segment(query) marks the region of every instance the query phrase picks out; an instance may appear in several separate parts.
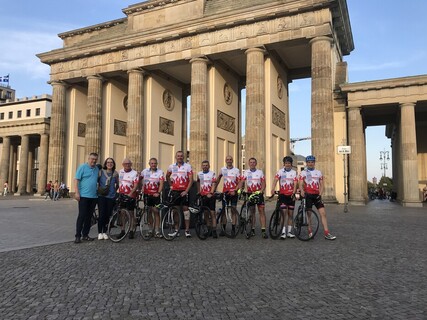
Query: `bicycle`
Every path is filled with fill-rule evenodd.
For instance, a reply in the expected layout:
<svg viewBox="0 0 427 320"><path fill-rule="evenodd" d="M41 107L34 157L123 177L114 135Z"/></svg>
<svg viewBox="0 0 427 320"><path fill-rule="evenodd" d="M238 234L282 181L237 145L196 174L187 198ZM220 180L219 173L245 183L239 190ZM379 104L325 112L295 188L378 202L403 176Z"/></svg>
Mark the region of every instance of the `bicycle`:
<svg viewBox="0 0 427 320"><path fill-rule="evenodd" d="M170 241L175 239L179 234L179 230L181 226L182 222L182 206L176 205L177 200L181 198L179 196L171 200L171 196L169 193L168 198L170 200L164 202L157 206L160 210L161 222L161 231L163 236L165 240Z"/></svg>
<svg viewBox="0 0 427 320"><path fill-rule="evenodd" d="M137 226L139 226L141 236L145 240L150 240L154 235L154 224L155 218L154 213L147 204L146 197L142 198L139 196L136 203L135 212L136 222L135 222L134 230L132 231L136 232ZM142 208L140 207L141 202L144 204Z"/></svg>
<svg viewBox="0 0 427 320"><path fill-rule="evenodd" d="M279 196L276 203L276 206L271 216L269 224L269 231L270 237L274 240L278 239L281 235L283 228L285 220L285 216L286 214L283 209L280 208L281 204ZM274 197L274 195L279 195L279 191L276 191L270 198L270 199Z"/></svg>
<svg viewBox="0 0 427 320"><path fill-rule="evenodd" d="M313 208L307 209L306 204L306 199L302 197L300 206L298 208L297 213L294 219L293 224L294 235L301 241L307 241L313 239L317 233L319 226L319 218L317 213Z"/></svg>
<svg viewBox="0 0 427 320"><path fill-rule="evenodd" d="M241 234L245 233L247 240L254 235L252 231L255 227L255 210L254 206L259 203L260 199L259 195L262 193L257 191L252 193L242 192L243 198L244 198L244 202L241 208L240 215L240 222L239 229Z"/></svg>
<svg viewBox="0 0 427 320"><path fill-rule="evenodd" d="M240 217L239 213L235 207L231 206L230 201L231 195L227 192L225 193L215 193L215 197L221 202L222 202L222 206L217 213L216 218L217 225L220 224L221 228L227 238L235 238L239 231L240 223Z"/></svg>
<svg viewBox="0 0 427 320"><path fill-rule="evenodd" d="M198 195L196 202L191 206L189 208L189 212L196 215L196 223L195 228L196 234L200 240L206 240L211 234L213 229L212 226L212 219L211 210L207 207L201 205L202 201L202 196Z"/></svg>
<svg viewBox="0 0 427 320"><path fill-rule="evenodd" d="M114 242L119 242L125 238L128 234L130 230L131 226L131 213L135 203L135 199L134 199L120 193L116 201L116 204L113 210L113 213L109 221L107 232L109 239Z"/></svg>

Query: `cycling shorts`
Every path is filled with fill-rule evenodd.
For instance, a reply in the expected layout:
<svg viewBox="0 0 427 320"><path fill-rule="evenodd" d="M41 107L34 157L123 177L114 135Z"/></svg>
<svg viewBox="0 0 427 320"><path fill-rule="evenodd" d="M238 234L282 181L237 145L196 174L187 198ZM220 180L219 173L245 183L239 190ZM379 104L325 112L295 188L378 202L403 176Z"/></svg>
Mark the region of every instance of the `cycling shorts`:
<svg viewBox="0 0 427 320"><path fill-rule="evenodd" d="M210 198L209 198L206 196L202 196L201 200L201 205L204 206L208 207L211 211L215 211L215 207L216 201L215 197L213 196Z"/></svg>
<svg viewBox="0 0 427 320"><path fill-rule="evenodd" d="M295 206L295 202L294 198L290 195L279 194L279 202L281 203L281 207L282 209L287 208L291 210L293 210Z"/></svg>
<svg viewBox="0 0 427 320"><path fill-rule="evenodd" d="M180 196L181 194L184 190L171 190L170 194L170 198L171 200L176 199L174 202L174 205L190 206L189 205L188 193L186 196L182 197Z"/></svg>
<svg viewBox="0 0 427 320"><path fill-rule="evenodd" d="M320 195L318 194L307 194L307 193L305 194L306 200L306 207L307 209L311 209L313 205L318 209L324 207L324 204Z"/></svg>
<svg viewBox="0 0 427 320"><path fill-rule="evenodd" d="M151 195L145 194L144 195L144 202L147 206L152 207L156 206L161 203L160 195L159 197L155 197Z"/></svg>

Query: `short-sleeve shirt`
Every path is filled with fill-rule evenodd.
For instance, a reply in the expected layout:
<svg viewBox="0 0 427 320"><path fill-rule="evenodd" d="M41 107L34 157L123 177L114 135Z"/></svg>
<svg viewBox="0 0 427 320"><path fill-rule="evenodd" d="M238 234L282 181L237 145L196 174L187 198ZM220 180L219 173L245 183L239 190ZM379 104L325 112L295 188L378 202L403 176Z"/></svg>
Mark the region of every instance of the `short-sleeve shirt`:
<svg viewBox="0 0 427 320"><path fill-rule="evenodd" d="M154 193L158 193L162 190L159 190L160 182L165 180L164 173L161 169L157 168L157 170L153 172L150 168L146 168L141 172L141 176L143 180L143 190L144 194L151 195L156 194Z"/></svg>
<svg viewBox="0 0 427 320"><path fill-rule="evenodd" d="M101 170L100 176L99 179L99 185L102 186L106 186L109 182L109 192L106 196L98 195L101 197L105 197L110 199L114 199L116 195L116 183L118 186L119 182L118 180L120 175L116 172L118 171L110 172L106 171L108 170ZM107 181L108 178L111 181Z"/></svg>
<svg viewBox="0 0 427 320"><path fill-rule="evenodd" d="M79 181L78 186L80 197L87 198L97 198L97 189L99 169L97 166L92 167L86 163L79 166L76 172L75 179Z"/></svg>
<svg viewBox="0 0 427 320"><path fill-rule="evenodd" d="M281 194L289 196L293 194L295 184L297 183L298 179L298 178L297 174L295 170L291 169L287 171L283 168L276 173L275 178L279 181L280 185L280 194Z"/></svg>
<svg viewBox="0 0 427 320"><path fill-rule="evenodd" d="M223 178L223 192L225 193L231 191L235 191L238 184L241 178L240 171L238 168L233 167L233 168L232 168L225 167L221 168L221 175Z"/></svg>
<svg viewBox="0 0 427 320"><path fill-rule="evenodd" d="M139 175L137 171L133 169L128 172L127 172L122 168L119 172L119 193L122 194L129 195L133 189L139 182ZM137 195L135 191L131 197L136 198Z"/></svg>
<svg viewBox="0 0 427 320"><path fill-rule="evenodd" d="M323 176L321 172L319 170L313 169L315 170L304 170L300 173L299 180L302 180L304 183L304 191L309 194L319 194L320 192L320 181L323 180Z"/></svg>
<svg viewBox="0 0 427 320"><path fill-rule="evenodd" d="M211 190L213 183L216 183L217 179L216 178L216 174L212 171L205 172L201 171L198 174L197 180L200 184L200 194L203 196L208 194L212 191Z"/></svg>
<svg viewBox="0 0 427 320"><path fill-rule="evenodd" d="M171 190L176 191L185 191L188 186L190 182L190 175L192 175L193 174L191 166L187 163L183 163L181 166L176 163L169 165L168 172L172 173L171 174L170 176L171 184Z"/></svg>
<svg viewBox="0 0 427 320"><path fill-rule="evenodd" d="M254 170L256 171L252 171L249 169L244 171L243 175L243 179L246 183L247 187L247 191L250 192L260 191L261 190L263 181L265 181L265 177L263 171L259 169Z"/></svg>

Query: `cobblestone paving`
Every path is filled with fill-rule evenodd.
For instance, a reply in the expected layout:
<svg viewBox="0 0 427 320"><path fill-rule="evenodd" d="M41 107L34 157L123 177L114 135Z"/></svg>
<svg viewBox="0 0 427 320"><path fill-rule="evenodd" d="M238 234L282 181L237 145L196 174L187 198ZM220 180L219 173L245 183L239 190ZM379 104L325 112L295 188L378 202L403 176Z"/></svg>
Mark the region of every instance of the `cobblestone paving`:
<svg viewBox="0 0 427 320"><path fill-rule="evenodd" d="M195 237L188 239L181 237L171 242L160 240L145 241L140 238L116 244L109 241L96 241L76 245L70 242L9 251L0 253L0 319L253 319L427 319L427 253L426 244L427 208L403 208L388 202L373 201L366 207L350 207L350 212L342 214L342 206L327 206L331 231L338 236L336 241L326 241L319 234L314 241L304 242L294 239L281 240L261 239L260 234L249 240L240 237L233 240L224 238L201 241ZM75 215L70 227L73 234ZM0 214L2 226L6 215Z"/></svg>

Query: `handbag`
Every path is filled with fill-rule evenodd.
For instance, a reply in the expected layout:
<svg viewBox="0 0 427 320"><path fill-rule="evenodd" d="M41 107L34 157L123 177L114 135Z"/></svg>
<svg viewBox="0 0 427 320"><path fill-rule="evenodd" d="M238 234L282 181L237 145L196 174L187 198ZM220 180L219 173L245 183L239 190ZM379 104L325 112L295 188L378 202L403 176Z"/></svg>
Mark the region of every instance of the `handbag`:
<svg viewBox="0 0 427 320"><path fill-rule="evenodd" d="M109 193L110 188L111 180L112 177L109 177L103 169L102 172L105 176L107 178L106 181L105 186L98 185L98 195L105 196L107 196Z"/></svg>

